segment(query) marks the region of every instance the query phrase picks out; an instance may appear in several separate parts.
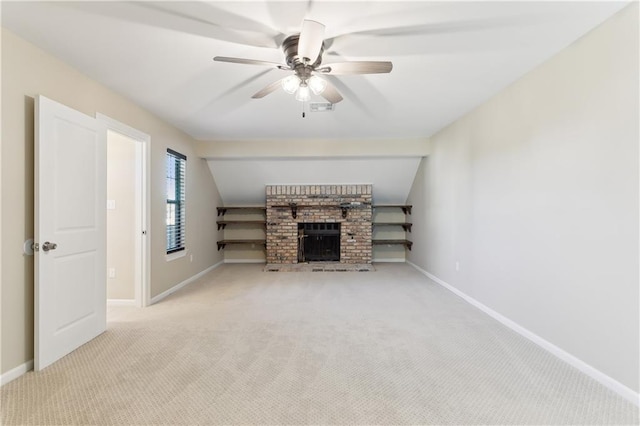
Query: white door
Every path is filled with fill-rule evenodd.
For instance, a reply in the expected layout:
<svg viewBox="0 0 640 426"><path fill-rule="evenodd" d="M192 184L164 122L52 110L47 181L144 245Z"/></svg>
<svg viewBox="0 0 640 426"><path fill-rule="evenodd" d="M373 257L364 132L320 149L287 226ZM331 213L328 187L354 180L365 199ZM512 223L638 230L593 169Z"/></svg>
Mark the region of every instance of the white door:
<svg viewBox="0 0 640 426"><path fill-rule="evenodd" d="M39 95L36 101L35 131L35 243L39 246L35 254L35 343L34 366L36 371L41 370L106 330L106 124Z"/></svg>

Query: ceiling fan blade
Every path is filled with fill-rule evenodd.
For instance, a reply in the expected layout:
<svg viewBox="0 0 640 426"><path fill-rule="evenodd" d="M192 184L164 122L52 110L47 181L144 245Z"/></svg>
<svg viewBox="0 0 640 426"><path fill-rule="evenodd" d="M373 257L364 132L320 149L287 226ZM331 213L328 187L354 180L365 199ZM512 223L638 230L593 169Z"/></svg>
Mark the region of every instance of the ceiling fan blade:
<svg viewBox="0 0 640 426"><path fill-rule="evenodd" d="M349 62L342 62L324 65L315 71L323 73L329 73L333 75L364 74L390 73L393 67L392 62L384 61L353 61Z"/></svg>
<svg viewBox="0 0 640 426"><path fill-rule="evenodd" d="M341 81L339 77L330 75L327 75L326 78L349 99L349 103L354 105L362 111L366 115L376 120L382 118L376 115L372 110L372 103L368 101L365 102L357 92L352 89L352 85L348 85ZM370 86L371 91L367 90L368 94L374 94L374 96L379 94L376 87L368 82L364 79L362 79L361 84L365 86ZM386 98L381 98L376 105L385 105Z"/></svg>
<svg viewBox="0 0 640 426"><path fill-rule="evenodd" d="M300 31L301 20L309 16L310 16L307 11L307 2L304 0L297 0L293 1L262 1L264 4L263 8L266 10L267 14L265 21L270 23L273 27L286 32L290 35Z"/></svg>
<svg viewBox="0 0 640 426"><path fill-rule="evenodd" d="M289 70L290 68L286 65L273 62L258 60L239 58L229 57L217 56L213 58L214 61L223 62L244 64L264 66L273 67L280 69Z"/></svg>
<svg viewBox="0 0 640 426"><path fill-rule="evenodd" d="M335 36L331 40L337 39L344 36L354 35L381 36L403 36L454 33L465 33L500 29L534 24L536 21L534 17L525 15L518 14L508 16L488 18L478 18L453 21L433 22L421 23L413 25L379 28L352 32L345 34ZM389 23L394 20L388 19Z"/></svg>
<svg viewBox="0 0 640 426"><path fill-rule="evenodd" d="M318 57L322 48L324 37L325 26L318 22L310 20L304 20L298 42L298 56L307 59L309 63L314 63Z"/></svg>
<svg viewBox="0 0 640 426"><path fill-rule="evenodd" d="M240 44L257 47L278 48L283 35L279 32L255 21L225 12L221 9L209 3L199 2L122 2L118 1L98 2L57 2L63 7L71 7L87 13L166 30ZM202 10L194 10L193 5L200 5L209 9L206 13ZM236 24L241 27L237 29L233 28Z"/></svg>
<svg viewBox="0 0 640 426"><path fill-rule="evenodd" d="M257 73L239 82L213 98L208 98L209 102L192 112L194 119L200 119L207 114L211 114L218 118L223 117L233 112L248 102L251 102L249 98L244 96L233 96L239 91L245 92L252 83L262 78L273 71L270 69L262 69ZM205 74L208 78L207 83L218 78L213 74L208 72Z"/></svg>
<svg viewBox="0 0 640 426"><path fill-rule="evenodd" d="M280 88L282 83L280 82L284 79L280 79L270 84L264 88L262 89L252 96L253 99L260 99L273 92Z"/></svg>
<svg viewBox="0 0 640 426"><path fill-rule="evenodd" d="M327 84L324 90L320 95L328 101L332 103L333 104L335 104L343 100L342 96L333 85L329 82L327 82Z"/></svg>
<svg viewBox="0 0 640 426"><path fill-rule="evenodd" d="M280 36L279 32L258 21L229 12L208 2L142 2L141 6L174 15L176 19L181 18L189 20L193 23L202 23L211 27L218 27L222 29L228 29L234 33L238 42L247 45L252 45L262 47L277 48L276 38Z"/></svg>
<svg viewBox="0 0 640 426"><path fill-rule="evenodd" d="M487 43L487 38L481 36L486 32L490 33L516 27L520 28L537 24L536 18L530 16L515 14L502 17L426 23L404 26L391 27L357 31L341 34L325 39L324 44L325 51L348 51L350 56L362 57L375 55L398 56L418 54L451 53L461 51L467 52L480 51L491 51L494 47ZM498 42L502 48L503 38L497 37ZM475 34L480 37L465 37ZM379 40L386 40L386 43L380 43ZM388 22L394 22L389 17Z"/></svg>

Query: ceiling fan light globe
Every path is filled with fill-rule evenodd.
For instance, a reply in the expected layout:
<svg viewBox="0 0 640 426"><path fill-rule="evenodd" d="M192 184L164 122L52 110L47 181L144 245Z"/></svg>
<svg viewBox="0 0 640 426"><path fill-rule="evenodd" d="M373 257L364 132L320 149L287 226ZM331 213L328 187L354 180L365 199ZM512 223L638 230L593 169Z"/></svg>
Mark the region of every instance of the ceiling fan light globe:
<svg viewBox="0 0 640 426"><path fill-rule="evenodd" d="M301 81L299 77L295 75L291 75L291 76L285 78L281 80L281 84L284 91L289 94L294 94L298 89L300 85Z"/></svg>
<svg viewBox="0 0 640 426"><path fill-rule="evenodd" d="M295 96L295 99L302 102L305 102L310 100L310 92L309 87L305 85L303 86L301 85L298 89Z"/></svg>
<svg viewBox="0 0 640 426"><path fill-rule="evenodd" d="M327 85L327 81L314 75L309 78L308 84L309 88L313 91L314 94L318 95L322 93L325 89Z"/></svg>

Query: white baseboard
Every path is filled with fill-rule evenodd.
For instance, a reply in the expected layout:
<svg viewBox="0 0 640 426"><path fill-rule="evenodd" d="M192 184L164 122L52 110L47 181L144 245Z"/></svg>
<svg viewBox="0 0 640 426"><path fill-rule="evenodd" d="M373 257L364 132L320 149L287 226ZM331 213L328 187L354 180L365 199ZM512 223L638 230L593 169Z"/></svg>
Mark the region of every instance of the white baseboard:
<svg viewBox="0 0 640 426"><path fill-rule="evenodd" d="M224 262L226 264L266 264L266 260L262 259L225 259Z"/></svg>
<svg viewBox="0 0 640 426"><path fill-rule="evenodd" d="M509 328L521 335L592 378L637 406L640 406L640 394L631 389L585 362L574 356L534 333L495 311L430 273L408 260L407 263L438 284L444 287Z"/></svg>
<svg viewBox="0 0 640 426"><path fill-rule="evenodd" d="M137 307L138 305L135 299L107 299L107 305L110 306L128 306Z"/></svg>
<svg viewBox="0 0 640 426"><path fill-rule="evenodd" d="M402 258L374 258L376 259L372 259L372 263L406 263L406 259Z"/></svg>
<svg viewBox="0 0 640 426"><path fill-rule="evenodd" d="M158 302L201 277L220 266L224 263L221 261L195 275L179 283L167 290L151 299L150 304L152 305Z"/></svg>
<svg viewBox="0 0 640 426"><path fill-rule="evenodd" d="M33 370L34 364L33 360L31 360L5 373L0 376L0 387L16 379L24 374L29 371Z"/></svg>

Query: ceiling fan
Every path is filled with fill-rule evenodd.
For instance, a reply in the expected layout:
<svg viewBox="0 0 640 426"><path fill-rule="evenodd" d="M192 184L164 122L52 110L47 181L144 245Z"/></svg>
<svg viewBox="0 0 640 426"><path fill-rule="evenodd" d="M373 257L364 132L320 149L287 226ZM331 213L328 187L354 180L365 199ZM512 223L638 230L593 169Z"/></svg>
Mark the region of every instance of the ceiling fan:
<svg viewBox="0 0 640 426"><path fill-rule="evenodd" d="M262 98L281 87L286 93L295 94L296 100L304 102L310 100L311 92L324 98L333 104L337 103L343 100L342 96L331 83L318 75L338 75L388 73L392 71L393 63L386 61L359 61L341 62L323 65L322 60L324 49L324 37L325 25L312 20L303 20L300 34L295 34L288 37L282 43L286 64L258 60L218 56L214 57L214 61L274 67L281 70L294 71L291 75L275 81L253 95L254 99Z"/></svg>

